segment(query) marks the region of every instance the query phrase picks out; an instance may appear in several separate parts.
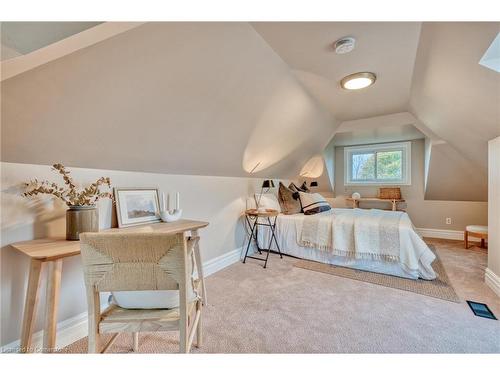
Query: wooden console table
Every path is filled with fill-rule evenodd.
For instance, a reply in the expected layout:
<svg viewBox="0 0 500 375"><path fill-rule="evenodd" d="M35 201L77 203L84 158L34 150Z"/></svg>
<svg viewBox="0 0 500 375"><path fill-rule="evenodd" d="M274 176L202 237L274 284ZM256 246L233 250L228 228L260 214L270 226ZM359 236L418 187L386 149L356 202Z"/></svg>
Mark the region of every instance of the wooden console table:
<svg viewBox="0 0 500 375"><path fill-rule="evenodd" d="M62 268L62 260L67 257L75 256L80 254L80 241L70 241L60 238L46 238L10 244L11 246L28 256L31 260L22 326L21 341L21 352L32 352L32 338L36 309L39 298L39 289L41 278L41 271L43 264L48 266L44 333L43 340L43 352L53 352L56 344L56 328ZM122 228L110 228L102 232L115 232L119 231L147 233L158 232L170 234L187 233L194 237L198 236L198 230L207 226L208 222L189 220L181 220L171 223L159 223ZM197 245L194 250L196 265L202 288L202 296L204 304L207 304L207 298L199 246Z"/></svg>
<svg viewBox="0 0 500 375"><path fill-rule="evenodd" d="M401 203L406 201L403 199L394 199L372 198L361 198L357 199L351 198L346 198L346 201L352 204L352 208L359 208L359 203L362 202L382 202L391 203L391 207L392 211L397 211L397 203Z"/></svg>

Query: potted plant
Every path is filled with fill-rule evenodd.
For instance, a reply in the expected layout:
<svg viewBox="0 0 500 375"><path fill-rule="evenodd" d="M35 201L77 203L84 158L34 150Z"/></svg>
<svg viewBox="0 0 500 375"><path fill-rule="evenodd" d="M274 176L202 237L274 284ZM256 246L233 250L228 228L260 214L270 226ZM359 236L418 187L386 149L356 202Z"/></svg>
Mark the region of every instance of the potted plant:
<svg viewBox="0 0 500 375"><path fill-rule="evenodd" d="M25 184L26 190L22 195L26 197L30 197L42 194L47 194L52 195L62 200L68 207L66 214L66 240L79 240L79 234L83 232L96 232L99 230L98 219L98 211L96 207L97 201L102 198L108 198L113 199L113 195L107 191L100 191L103 186L111 187L109 177L101 177L95 182L81 189L78 189L70 176L70 172L61 164L54 164L52 169L61 174L64 181L63 187L56 183L45 180L41 181L34 179Z"/></svg>

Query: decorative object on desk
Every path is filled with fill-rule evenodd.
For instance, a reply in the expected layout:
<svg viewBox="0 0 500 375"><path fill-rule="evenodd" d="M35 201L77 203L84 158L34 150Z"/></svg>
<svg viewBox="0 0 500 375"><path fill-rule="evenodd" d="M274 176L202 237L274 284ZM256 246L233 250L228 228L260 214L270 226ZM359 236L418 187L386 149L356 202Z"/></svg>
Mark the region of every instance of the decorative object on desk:
<svg viewBox="0 0 500 375"><path fill-rule="evenodd" d="M34 179L25 184L27 191L23 193L23 196L30 197L42 194L48 194L62 200L69 208L66 213L66 240L79 240L79 234L85 232L96 232L99 230L98 219L98 212L96 206L97 201L101 198L108 198L113 199L113 195L109 192L102 192L100 188L104 185L110 188L111 184L109 177L101 177L95 182L82 189L77 188L69 172L64 165L57 163L52 166L62 177L65 185L61 186L59 184L45 180Z"/></svg>
<svg viewBox="0 0 500 375"><path fill-rule="evenodd" d="M356 192L354 192L354 194L353 192L351 196L352 198L353 199L360 199L361 197L360 193Z"/></svg>
<svg viewBox="0 0 500 375"><path fill-rule="evenodd" d="M160 216L162 221L167 222L172 222L176 221L180 219L182 215L182 209L175 209L170 211L168 210L164 210L160 211Z"/></svg>
<svg viewBox="0 0 500 375"><path fill-rule="evenodd" d="M118 225L120 228L130 226L158 222L161 220L160 213L159 190L155 188L115 188L114 192L116 203Z"/></svg>
<svg viewBox="0 0 500 375"><path fill-rule="evenodd" d="M66 212L66 239L75 241L79 240L80 233L89 232L99 232L98 215L98 211L95 205L90 206L69 206L69 208Z"/></svg>
<svg viewBox="0 0 500 375"><path fill-rule="evenodd" d="M160 216L162 221L167 222L172 222L176 221L180 219L182 215L182 209L180 209L180 192L176 192L176 198L175 209L170 209L171 204L170 203L170 193L166 201L165 197L165 193L162 193L162 204L160 208Z"/></svg>
<svg viewBox="0 0 500 375"><path fill-rule="evenodd" d="M264 180L261 187L261 191L256 200L257 210L261 210L260 203L263 192L264 194L264 189L266 189L266 193L267 193L271 190L270 189L275 187L273 180ZM265 211L265 209L263 206L262 210Z"/></svg>

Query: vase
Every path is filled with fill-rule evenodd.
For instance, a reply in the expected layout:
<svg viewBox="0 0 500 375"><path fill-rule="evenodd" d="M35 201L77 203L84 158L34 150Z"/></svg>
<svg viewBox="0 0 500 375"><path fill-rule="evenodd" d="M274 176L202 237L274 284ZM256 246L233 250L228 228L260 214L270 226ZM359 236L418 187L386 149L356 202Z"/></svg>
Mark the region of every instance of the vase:
<svg viewBox="0 0 500 375"><path fill-rule="evenodd" d="M69 206L69 208L66 212L66 240L79 240L80 233L87 232L98 232L99 228L98 219L98 212L96 206Z"/></svg>

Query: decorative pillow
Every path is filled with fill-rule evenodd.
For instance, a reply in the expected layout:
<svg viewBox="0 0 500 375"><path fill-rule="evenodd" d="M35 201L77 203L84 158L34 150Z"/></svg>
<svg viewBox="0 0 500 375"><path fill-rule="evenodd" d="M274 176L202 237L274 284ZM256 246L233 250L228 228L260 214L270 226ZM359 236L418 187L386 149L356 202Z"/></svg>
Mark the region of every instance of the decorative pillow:
<svg viewBox="0 0 500 375"><path fill-rule="evenodd" d="M278 195L280 204L282 208L282 212L286 215L301 213L302 211L300 201L297 192L293 190L288 188L280 182L279 185Z"/></svg>
<svg viewBox="0 0 500 375"><path fill-rule="evenodd" d="M289 186L289 189L296 191L309 192L309 190L305 182L299 187L292 182Z"/></svg>
<svg viewBox="0 0 500 375"><path fill-rule="evenodd" d="M304 214L307 215L311 215L330 210L332 208L329 204L325 199L325 198L318 193L309 193L299 192L300 200Z"/></svg>
<svg viewBox="0 0 500 375"><path fill-rule="evenodd" d="M267 193L263 194L255 194L255 203L259 202L258 206L261 208L272 209L281 212L281 208L277 198L275 194L270 193ZM260 197L260 202L259 199L259 195Z"/></svg>
<svg viewBox="0 0 500 375"><path fill-rule="evenodd" d="M302 191L306 192L310 192L310 190L307 186L306 182L304 181L302 185L301 185L299 189Z"/></svg>

